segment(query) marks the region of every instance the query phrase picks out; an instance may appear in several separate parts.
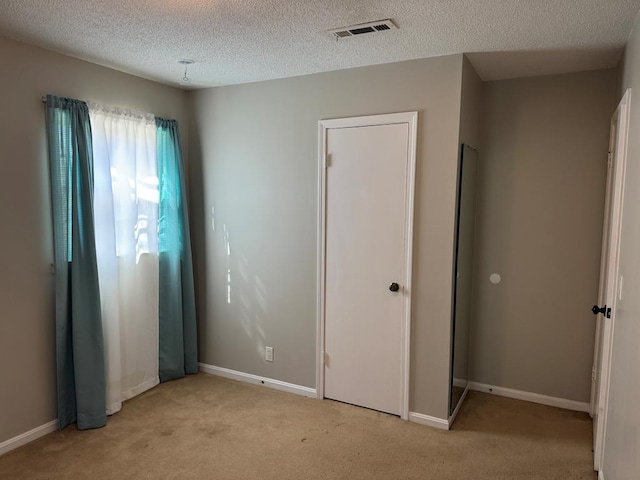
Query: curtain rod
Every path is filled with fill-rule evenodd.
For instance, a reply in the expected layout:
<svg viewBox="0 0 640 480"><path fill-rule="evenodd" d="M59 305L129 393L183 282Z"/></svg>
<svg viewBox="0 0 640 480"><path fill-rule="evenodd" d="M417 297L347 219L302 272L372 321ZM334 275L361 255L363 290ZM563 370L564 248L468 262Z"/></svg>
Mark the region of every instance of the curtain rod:
<svg viewBox="0 0 640 480"><path fill-rule="evenodd" d="M133 112L145 115L151 115L156 118L165 118L163 117L159 117L152 113L142 112ZM47 95L42 95L41 99L42 103L47 103Z"/></svg>

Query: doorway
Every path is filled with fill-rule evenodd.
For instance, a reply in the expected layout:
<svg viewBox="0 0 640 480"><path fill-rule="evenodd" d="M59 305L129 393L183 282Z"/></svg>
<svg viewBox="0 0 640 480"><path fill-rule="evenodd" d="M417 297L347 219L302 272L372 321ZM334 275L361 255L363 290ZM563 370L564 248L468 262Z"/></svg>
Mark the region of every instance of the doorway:
<svg viewBox="0 0 640 480"><path fill-rule="evenodd" d="M328 120L319 122L320 210L319 266L318 396L353 404L408 418L409 348L411 298L411 274L417 119L417 112Z"/></svg>

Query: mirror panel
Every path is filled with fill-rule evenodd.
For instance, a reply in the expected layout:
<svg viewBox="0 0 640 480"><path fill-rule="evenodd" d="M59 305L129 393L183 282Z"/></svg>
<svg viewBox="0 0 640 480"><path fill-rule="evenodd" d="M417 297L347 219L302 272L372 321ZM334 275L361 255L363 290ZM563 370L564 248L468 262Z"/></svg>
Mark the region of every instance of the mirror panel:
<svg viewBox="0 0 640 480"><path fill-rule="evenodd" d="M452 359L450 400L449 409L451 415L460 401L469 382L469 336L471 313L471 302L476 210L476 192L478 165L478 151L463 144L460 162L458 184L457 229L455 251L455 277L452 330Z"/></svg>

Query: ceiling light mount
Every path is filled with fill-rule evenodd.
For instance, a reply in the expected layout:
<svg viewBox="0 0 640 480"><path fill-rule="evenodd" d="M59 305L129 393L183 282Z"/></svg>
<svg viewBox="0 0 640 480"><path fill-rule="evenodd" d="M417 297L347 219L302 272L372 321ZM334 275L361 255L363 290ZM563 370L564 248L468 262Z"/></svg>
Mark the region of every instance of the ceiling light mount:
<svg viewBox="0 0 640 480"><path fill-rule="evenodd" d="M188 66L193 64L196 62L193 60L187 59L183 59L177 62L180 63L178 64L184 65L184 75L180 82L181 85L189 85L192 83L190 78L188 77L187 72Z"/></svg>

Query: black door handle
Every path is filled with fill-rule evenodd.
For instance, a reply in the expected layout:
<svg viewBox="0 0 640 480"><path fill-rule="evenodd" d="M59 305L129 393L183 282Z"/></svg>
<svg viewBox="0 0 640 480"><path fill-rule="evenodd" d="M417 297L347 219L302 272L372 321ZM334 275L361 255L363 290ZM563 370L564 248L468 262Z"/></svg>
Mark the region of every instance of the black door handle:
<svg viewBox="0 0 640 480"><path fill-rule="evenodd" d="M389 289L392 292L398 292L399 290L399 284L394 282L390 284Z"/></svg>
<svg viewBox="0 0 640 480"><path fill-rule="evenodd" d="M599 315L597 314L602 313L607 318L611 318L611 308L609 308L605 305L602 307L598 307L598 305L594 305L591 310L594 315Z"/></svg>

